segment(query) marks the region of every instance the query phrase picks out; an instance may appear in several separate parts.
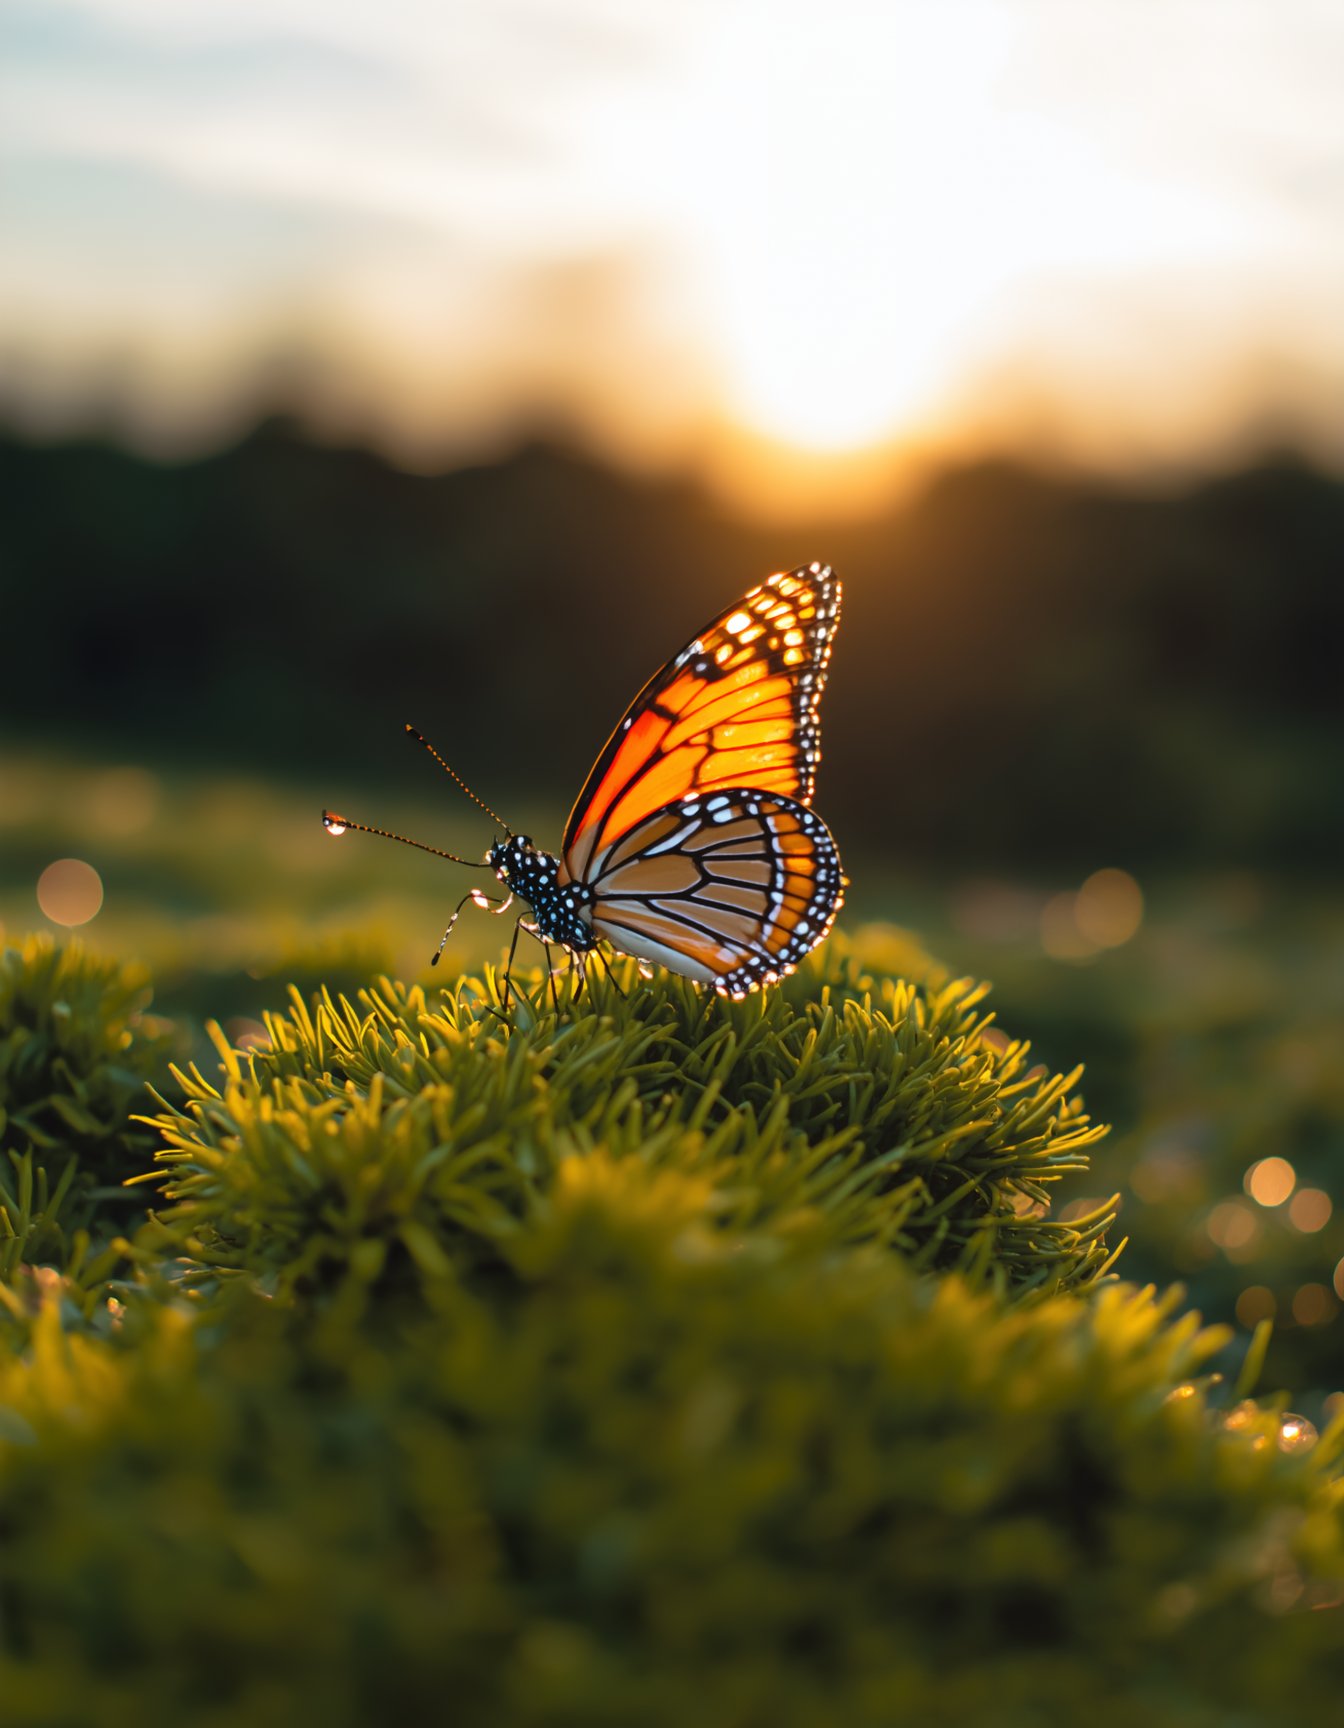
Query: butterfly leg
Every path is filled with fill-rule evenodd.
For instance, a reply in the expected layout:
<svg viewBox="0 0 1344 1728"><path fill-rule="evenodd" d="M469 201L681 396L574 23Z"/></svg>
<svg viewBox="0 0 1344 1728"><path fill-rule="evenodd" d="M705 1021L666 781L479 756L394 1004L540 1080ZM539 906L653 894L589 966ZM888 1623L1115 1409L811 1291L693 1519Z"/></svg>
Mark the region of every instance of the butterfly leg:
<svg viewBox="0 0 1344 1728"><path fill-rule="evenodd" d="M619 996L623 999L628 999L628 994L616 981L609 963L600 946L596 946L592 951L596 956L601 964L608 980Z"/></svg>
<svg viewBox="0 0 1344 1728"><path fill-rule="evenodd" d="M540 935L540 931L524 923L522 927L538 941L543 948L548 984L555 1013L559 1016L560 1008L559 992L554 969L551 959L552 944Z"/></svg>
<svg viewBox="0 0 1344 1728"><path fill-rule="evenodd" d="M544 951L548 983L557 1016L560 1008L558 989L550 956L551 946L532 923L525 918L520 918L515 922L514 933L507 960L501 990L501 1003L507 1013L510 996L519 994L512 984L511 976L520 933L527 933L540 943Z"/></svg>
<svg viewBox="0 0 1344 1728"><path fill-rule="evenodd" d="M438 964L450 935L459 917L462 910L471 899L472 895L468 894L458 903L449 919L437 948L430 959L430 965L434 967Z"/></svg>
<svg viewBox="0 0 1344 1728"><path fill-rule="evenodd" d="M585 959L581 958L577 950L570 949L569 979L571 994L571 1005L576 1005L580 999L587 980Z"/></svg>
<svg viewBox="0 0 1344 1728"><path fill-rule="evenodd" d="M554 1011L558 1017L560 1010L560 1002L554 967L551 960L551 944L535 930L529 930L529 933L534 935L543 949L547 980Z"/></svg>
<svg viewBox="0 0 1344 1728"><path fill-rule="evenodd" d="M523 927L524 920L520 917L515 923L513 935L504 971L500 993L501 1008L506 1018L512 989L511 976L520 933Z"/></svg>
<svg viewBox="0 0 1344 1728"><path fill-rule="evenodd" d="M459 902L449 920L437 949L431 959L431 966L437 965L445 946L462 910L469 902L498 916L511 904L513 897L512 893L500 900L495 900L478 889L473 889Z"/></svg>

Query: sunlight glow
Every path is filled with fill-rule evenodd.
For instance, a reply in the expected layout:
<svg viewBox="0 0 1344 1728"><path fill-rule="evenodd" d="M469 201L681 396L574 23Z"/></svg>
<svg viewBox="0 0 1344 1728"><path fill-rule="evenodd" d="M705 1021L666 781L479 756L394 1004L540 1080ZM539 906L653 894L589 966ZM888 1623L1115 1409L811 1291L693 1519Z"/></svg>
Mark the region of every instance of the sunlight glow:
<svg viewBox="0 0 1344 1728"><path fill-rule="evenodd" d="M538 424L575 435L638 467L690 466L787 512L818 498L872 501L922 461L1005 445L1115 466L1221 458L1269 427L1344 461L1344 234L1339 78L1344 16L1326 0L1303 0L1290 30L1271 0L1167 0L1157 9L1111 0L959 0L955 6L858 0L725 0L711 8L574 0L519 30L512 8L471 0L445 9L393 0L366 14L309 0L83 0L79 7L0 9L0 106L6 118L6 249L0 264L0 313L16 356L6 405L43 431L109 410L134 440L161 451L226 435L286 395L327 434L368 436L412 467L495 448Z"/></svg>
<svg viewBox="0 0 1344 1728"><path fill-rule="evenodd" d="M733 92L710 104L723 129L709 147L730 170L703 182L708 199L698 212L729 407L746 425L804 448L831 450L867 445L930 413L956 376L995 284L1033 238L1019 235L1010 259L1002 257L1002 233L970 218L985 208L987 130L994 126L989 86L1006 45L1007 13L976 6L970 30L960 8L788 8L788 27L769 29L760 8L744 8L723 41L717 72ZM770 43L758 79L742 83L740 69L749 59L747 38Z"/></svg>

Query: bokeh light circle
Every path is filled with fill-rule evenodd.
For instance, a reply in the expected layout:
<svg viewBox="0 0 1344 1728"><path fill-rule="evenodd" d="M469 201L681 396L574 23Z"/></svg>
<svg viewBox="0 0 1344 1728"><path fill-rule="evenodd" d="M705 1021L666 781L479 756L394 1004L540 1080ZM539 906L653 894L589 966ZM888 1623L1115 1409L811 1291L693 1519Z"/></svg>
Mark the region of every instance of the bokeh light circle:
<svg viewBox="0 0 1344 1728"><path fill-rule="evenodd" d="M1253 1250L1261 1233L1260 1223L1250 1208L1238 1200L1221 1202L1212 1209L1206 1224L1207 1233L1211 1240L1233 1259L1246 1258L1248 1250Z"/></svg>
<svg viewBox="0 0 1344 1728"><path fill-rule="evenodd" d="M1098 951L1097 945L1083 934L1079 928L1076 915L1077 896L1066 891L1052 896L1040 913L1040 940L1043 951L1054 960L1078 962L1094 959Z"/></svg>
<svg viewBox="0 0 1344 1728"><path fill-rule="evenodd" d="M1302 1188L1293 1195L1288 1208L1288 1216L1293 1226L1303 1233L1315 1233L1323 1229L1330 1219L1333 1209L1333 1203L1329 1195L1322 1190L1313 1188Z"/></svg>
<svg viewBox="0 0 1344 1728"><path fill-rule="evenodd" d="M85 924L97 915L103 903L103 884L98 872L87 862L73 857L56 860L45 868L38 879L36 894L41 911L52 922L68 928Z"/></svg>
<svg viewBox="0 0 1344 1728"><path fill-rule="evenodd" d="M1313 1282L1302 1285L1294 1295L1292 1303L1292 1315L1297 1324L1306 1327L1322 1324L1331 1319L1335 1311L1336 1304L1330 1292L1320 1283Z"/></svg>
<svg viewBox="0 0 1344 1728"><path fill-rule="evenodd" d="M1235 1307L1237 1318L1241 1324L1249 1329L1267 1319L1273 1319L1277 1312L1277 1301L1272 1291L1264 1285L1252 1285L1241 1292L1237 1299Z"/></svg>
<svg viewBox="0 0 1344 1728"><path fill-rule="evenodd" d="M1083 937L1096 946L1107 948L1122 946L1136 934L1142 922L1144 907L1142 891L1133 877L1125 871L1114 868L1105 868L1097 871L1086 880L1077 894L1074 912L1075 921Z"/></svg>
<svg viewBox="0 0 1344 1728"><path fill-rule="evenodd" d="M1260 1160L1249 1168L1244 1178L1244 1188L1251 1198L1263 1207L1276 1207L1288 1200L1296 1185L1296 1173L1290 1161L1278 1156L1272 1156Z"/></svg>

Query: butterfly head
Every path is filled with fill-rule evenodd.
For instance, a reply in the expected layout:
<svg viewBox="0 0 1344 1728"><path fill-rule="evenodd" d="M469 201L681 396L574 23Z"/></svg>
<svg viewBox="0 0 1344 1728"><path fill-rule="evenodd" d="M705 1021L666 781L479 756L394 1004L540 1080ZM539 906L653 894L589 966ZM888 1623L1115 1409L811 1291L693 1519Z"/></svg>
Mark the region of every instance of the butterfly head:
<svg viewBox="0 0 1344 1728"><path fill-rule="evenodd" d="M502 882L508 883L512 873L526 873L528 866L540 856L534 842L529 836L518 834L508 834L505 839L492 845L486 855L486 862Z"/></svg>
<svg viewBox="0 0 1344 1728"><path fill-rule="evenodd" d="M486 855L486 863L507 888L536 908L540 897L544 899L548 889L553 890L558 873L558 860L552 855L540 850L529 836L521 834L508 834L504 839L494 844Z"/></svg>

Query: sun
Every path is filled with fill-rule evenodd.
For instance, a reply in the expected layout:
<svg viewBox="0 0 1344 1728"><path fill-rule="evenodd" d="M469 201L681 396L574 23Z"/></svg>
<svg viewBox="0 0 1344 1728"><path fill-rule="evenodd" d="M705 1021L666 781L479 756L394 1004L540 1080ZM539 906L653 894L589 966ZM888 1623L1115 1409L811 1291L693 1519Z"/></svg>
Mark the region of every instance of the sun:
<svg viewBox="0 0 1344 1728"><path fill-rule="evenodd" d="M896 309L877 302L862 281L807 280L811 272L797 272L786 285L775 285L742 307L735 321L725 368L730 411L745 427L800 449L832 454L860 450L887 439L908 422L932 411L944 378L936 306L922 306L912 293Z"/></svg>
<svg viewBox="0 0 1344 1728"><path fill-rule="evenodd" d="M996 180L1007 168L994 87L1008 45L1005 10L994 6L745 9L740 28L758 34L755 46L725 36L719 78L708 76L703 107L707 131L698 140L702 262L726 412L747 430L805 449L832 452L864 448L917 425L958 382L1004 274L1038 237L1005 222ZM744 87L743 64L759 74Z"/></svg>

